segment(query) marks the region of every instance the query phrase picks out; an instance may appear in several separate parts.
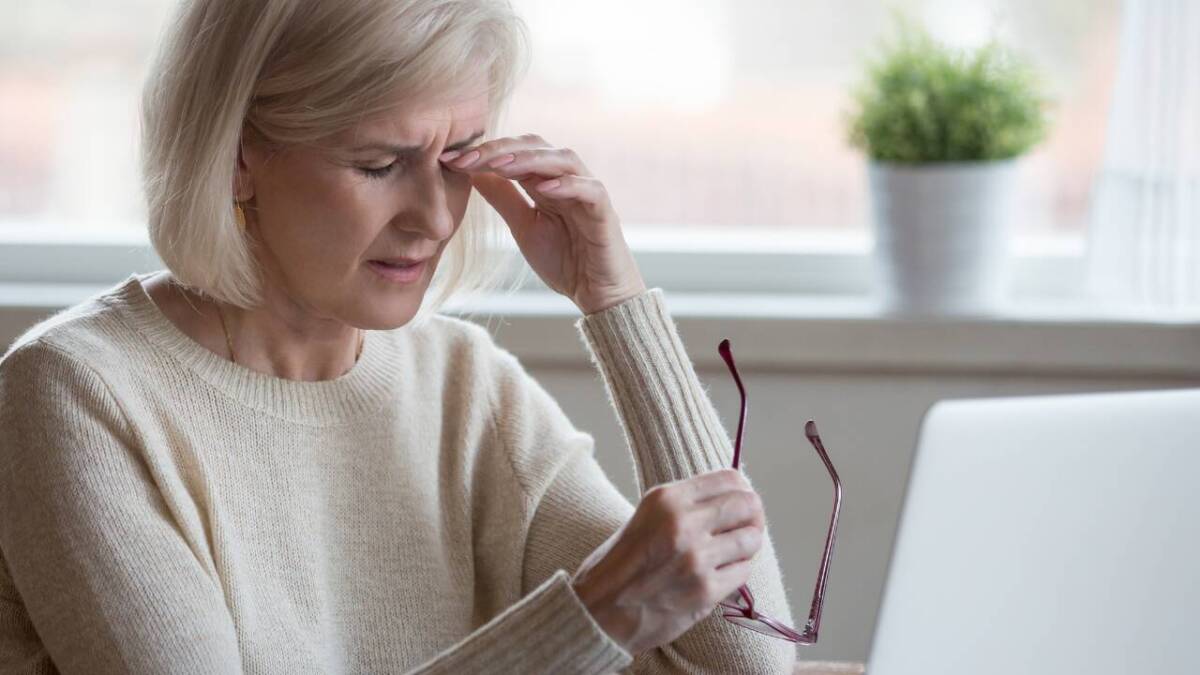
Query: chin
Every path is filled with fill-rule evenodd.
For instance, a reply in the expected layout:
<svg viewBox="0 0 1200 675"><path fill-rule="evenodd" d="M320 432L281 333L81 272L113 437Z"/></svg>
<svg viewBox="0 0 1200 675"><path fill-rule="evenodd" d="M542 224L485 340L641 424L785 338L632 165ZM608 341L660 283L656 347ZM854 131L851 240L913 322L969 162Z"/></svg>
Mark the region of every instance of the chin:
<svg viewBox="0 0 1200 675"><path fill-rule="evenodd" d="M417 314L425 300L436 266L430 264L420 278L407 283L394 283L378 278L373 271L367 271L372 277L368 286L358 297L359 302L366 301L366 306L362 308L361 321L357 323L358 327L369 330L392 330L410 323Z"/></svg>
<svg viewBox="0 0 1200 675"><path fill-rule="evenodd" d="M366 301L366 306L362 307L360 322L356 322L359 328L371 330L392 330L403 326L411 322L421 308L428 290L428 283L417 286L390 289L380 292L378 288L359 296L359 302Z"/></svg>
<svg viewBox="0 0 1200 675"><path fill-rule="evenodd" d="M374 303L365 309L363 321L358 323L358 327L369 330L392 330L410 323L417 314L421 306L424 295L423 291L419 293L398 293L386 303Z"/></svg>

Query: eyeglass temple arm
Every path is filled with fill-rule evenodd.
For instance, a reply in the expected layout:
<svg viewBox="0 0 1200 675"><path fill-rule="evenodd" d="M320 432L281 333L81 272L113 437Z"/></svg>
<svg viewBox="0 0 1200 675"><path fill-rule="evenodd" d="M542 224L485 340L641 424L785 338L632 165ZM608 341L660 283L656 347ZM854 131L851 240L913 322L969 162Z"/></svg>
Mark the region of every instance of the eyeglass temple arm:
<svg viewBox="0 0 1200 675"><path fill-rule="evenodd" d="M818 453L830 474L834 487L834 505L817 580L815 586L808 620L798 642L802 644L813 644L817 642L830 561L836 537L836 528L840 513L842 490L840 479L820 439L815 422L809 420L805 427L806 436ZM732 356L730 341L726 339L719 344L719 351L737 385L740 394L741 404L734 448L733 468L738 468L747 410L747 399L744 388Z"/></svg>
<svg viewBox="0 0 1200 675"><path fill-rule="evenodd" d="M735 382L740 394L740 411L734 445L734 452L732 468L739 469L739 462L748 405L745 390L733 359L730 342L728 339L723 339L719 345L719 352L726 364Z"/></svg>
<svg viewBox="0 0 1200 675"><path fill-rule="evenodd" d="M834 504L818 576L815 586L808 620L804 628L801 642L806 645L817 642L830 561L836 537L836 528L839 517L842 498L842 488L840 479L827 454L813 421L808 421L805 427L806 436L818 453L830 474L834 487Z"/></svg>

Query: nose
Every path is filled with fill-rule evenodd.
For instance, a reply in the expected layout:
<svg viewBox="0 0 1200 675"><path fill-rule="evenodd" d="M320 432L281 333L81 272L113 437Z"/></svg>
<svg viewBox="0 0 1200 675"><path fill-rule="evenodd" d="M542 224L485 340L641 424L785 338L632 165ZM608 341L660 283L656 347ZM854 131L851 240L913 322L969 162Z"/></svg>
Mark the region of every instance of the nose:
<svg viewBox="0 0 1200 675"><path fill-rule="evenodd" d="M406 229L418 231L426 237L438 241L448 239L453 233L455 226L454 210L451 203L452 191L448 188L446 175L439 165L431 168L423 168L419 171L420 177L414 183L414 189L411 194L406 195L408 217L401 220L406 223Z"/></svg>

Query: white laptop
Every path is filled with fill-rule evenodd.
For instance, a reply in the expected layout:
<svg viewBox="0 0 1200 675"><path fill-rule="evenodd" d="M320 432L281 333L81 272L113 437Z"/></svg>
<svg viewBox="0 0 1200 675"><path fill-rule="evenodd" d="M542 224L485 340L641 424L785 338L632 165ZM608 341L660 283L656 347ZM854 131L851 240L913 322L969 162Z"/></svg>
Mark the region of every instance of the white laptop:
<svg viewBox="0 0 1200 675"><path fill-rule="evenodd" d="M924 418L867 668L868 675L1062 675L1200 674L1200 389L938 402Z"/></svg>

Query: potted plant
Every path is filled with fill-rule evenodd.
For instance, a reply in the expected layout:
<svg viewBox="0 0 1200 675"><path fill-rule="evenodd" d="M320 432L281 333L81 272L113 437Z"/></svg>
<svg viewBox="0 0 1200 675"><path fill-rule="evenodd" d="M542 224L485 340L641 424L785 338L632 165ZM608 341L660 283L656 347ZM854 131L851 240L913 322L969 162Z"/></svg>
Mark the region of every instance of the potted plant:
<svg viewBox="0 0 1200 675"><path fill-rule="evenodd" d="M877 276L885 309L901 313L936 314L988 313L1003 299L1007 242L1006 222L1015 184L1016 159L1042 139L1045 132L1044 100L1031 67L994 40L976 50L957 50L936 42L927 32L901 20L899 39L884 47L856 92L848 126L851 143L866 152L875 231Z"/></svg>

